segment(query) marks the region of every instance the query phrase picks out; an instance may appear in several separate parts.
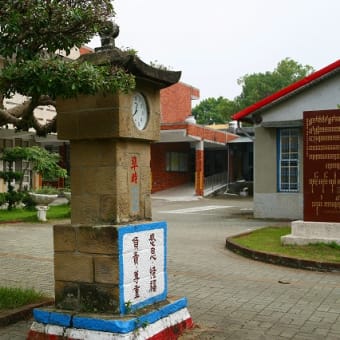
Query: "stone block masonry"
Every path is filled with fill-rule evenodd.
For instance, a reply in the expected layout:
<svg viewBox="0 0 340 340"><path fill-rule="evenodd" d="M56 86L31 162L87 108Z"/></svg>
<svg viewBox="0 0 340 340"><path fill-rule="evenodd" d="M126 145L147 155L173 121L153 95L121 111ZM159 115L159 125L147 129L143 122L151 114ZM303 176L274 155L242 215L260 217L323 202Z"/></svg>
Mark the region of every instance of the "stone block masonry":
<svg viewBox="0 0 340 340"><path fill-rule="evenodd" d="M70 310L78 312L102 312L116 314L125 314L153 303L165 300L167 295L166 251L167 229L165 221L117 226L108 225L96 226L72 225L54 225L54 253L55 299L56 308L63 310Z"/></svg>
<svg viewBox="0 0 340 340"><path fill-rule="evenodd" d="M113 226L100 226L94 227L90 226L70 225L56 225L54 228L54 262L55 284L55 295L56 307L61 309L92 312L99 311L104 312L119 313L119 287L118 260L118 234L117 227Z"/></svg>
<svg viewBox="0 0 340 340"><path fill-rule="evenodd" d="M150 152L149 145L138 141L132 142L104 139L92 141L85 140L79 141L71 141L71 163L72 207L71 220L73 224L118 224L136 220L151 219L151 208L150 189L151 185L150 170Z"/></svg>

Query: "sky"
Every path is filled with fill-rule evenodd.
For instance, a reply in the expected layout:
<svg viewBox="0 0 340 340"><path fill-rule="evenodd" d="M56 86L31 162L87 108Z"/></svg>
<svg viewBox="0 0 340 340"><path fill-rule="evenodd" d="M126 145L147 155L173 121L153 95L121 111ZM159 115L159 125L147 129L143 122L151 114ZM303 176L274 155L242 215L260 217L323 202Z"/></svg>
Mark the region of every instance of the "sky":
<svg viewBox="0 0 340 340"><path fill-rule="evenodd" d="M120 48L132 48L138 52L138 56L146 63L155 62L175 71L182 71L181 81L200 90L200 100L222 96L232 100L241 93L242 89L237 80L246 74L273 71L280 61L288 57L303 65L311 65L316 71L339 59L340 55L339 26L340 0L287 0L283 1L263 0L144 0L114 0L113 4L116 12L115 21L120 26L120 33L116 40L116 46ZM89 45L95 47L101 45L96 37Z"/></svg>

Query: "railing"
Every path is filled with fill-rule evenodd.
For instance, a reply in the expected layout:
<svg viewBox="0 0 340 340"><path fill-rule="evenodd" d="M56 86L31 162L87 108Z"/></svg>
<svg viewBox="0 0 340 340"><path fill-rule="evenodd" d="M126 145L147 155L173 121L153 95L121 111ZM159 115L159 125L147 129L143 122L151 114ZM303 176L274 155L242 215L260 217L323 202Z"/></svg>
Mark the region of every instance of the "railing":
<svg viewBox="0 0 340 340"><path fill-rule="evenodd" d="M223 172L221 173L215 174L204 178L204 195L208 195L222 188L227 185L228 177L228 176L227 172Z"/></svg>

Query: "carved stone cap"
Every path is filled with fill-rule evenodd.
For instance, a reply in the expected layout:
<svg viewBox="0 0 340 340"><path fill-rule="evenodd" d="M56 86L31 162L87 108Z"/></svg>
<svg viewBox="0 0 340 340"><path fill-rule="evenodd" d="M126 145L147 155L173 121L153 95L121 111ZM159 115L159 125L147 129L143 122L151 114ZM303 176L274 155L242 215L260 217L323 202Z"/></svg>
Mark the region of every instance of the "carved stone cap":
<svg viewBox="0 0 340 340"><path fill-rule="evenodd" d="M161 69L148 65L135 55L121 50L117 48L113 48L111 49L99 50L93 53L83 55L77 60L81 61L81 60L89 62L95 65L114 65L122 67L132 74L137 78L152 82L159 89L167 87L176 83L179 81L181 75L181 71L170 71Z"/></svg>

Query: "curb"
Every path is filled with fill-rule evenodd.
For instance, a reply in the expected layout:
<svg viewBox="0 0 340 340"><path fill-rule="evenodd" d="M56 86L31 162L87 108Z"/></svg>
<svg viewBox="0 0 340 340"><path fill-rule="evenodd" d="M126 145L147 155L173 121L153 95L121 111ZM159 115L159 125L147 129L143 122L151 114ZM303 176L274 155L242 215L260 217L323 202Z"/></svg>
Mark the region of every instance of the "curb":
<svg viewBox="0 0 340 340"><path fill-rule="evenodd" d="M9 310L7 310L0 312L0 327L4 327L22 320L26 320L32 317L33 315L33 309L36 308L48 306L54 304L54 299L49 299L42 302L33 304L26 305L15 309Z"/></svg>
<svg viewBox="0 0 340 340"><path fill-rule="evenodd" d="M236 237L240 237L251 234L251 232L247 232L232 236L226 239L226 248L237 254L250 258L254 260L260 261L272 264L301 269L314 271L327 272L340 272L340 263L321 262L290 257L257 251L238 245L231 240Z"/></svg>

